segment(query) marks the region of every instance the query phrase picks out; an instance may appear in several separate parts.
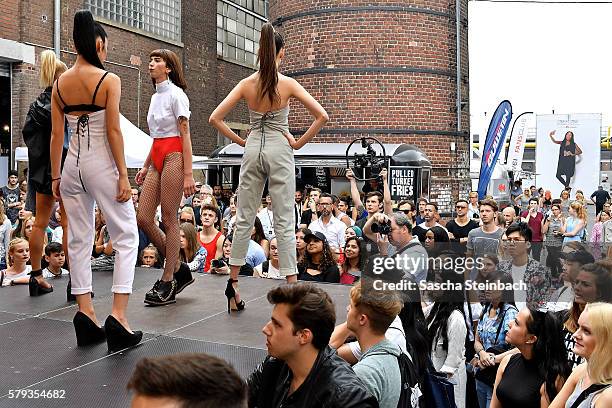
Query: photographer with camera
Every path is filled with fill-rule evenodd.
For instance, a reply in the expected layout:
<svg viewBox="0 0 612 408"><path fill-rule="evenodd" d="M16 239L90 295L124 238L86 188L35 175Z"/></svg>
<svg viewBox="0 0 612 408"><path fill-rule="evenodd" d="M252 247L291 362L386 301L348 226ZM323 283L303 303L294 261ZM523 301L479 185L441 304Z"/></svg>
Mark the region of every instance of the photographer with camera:
<svg viewBox="0 0 612 408"><path fill-rule="evenodd" d="M401 257L407 262L396 262L404 271L404 275L411 275L415 282L419 282L426 279L427 271L427 252L416 237L412 235L412 225L406 214L399 212L395 212L390 217L381 213L373 215L366 223L363 232L373 241L377 241L379 252L382 256Z"/></svg>
<svg viewBox="0 0 612 408"><path fill-rule="evenodd" d="M366 194L365 207L360 197L359 192L352 169L347 169L346 176L349 180L351 185L351 197L358 213L361 214L365 210L368 216L357 220L355 224L363 230L368 220L381 211L381 203L384 203L384 214L392 214L392 208L391 197L387 177L387 169L381 169L380 176L383 181L383 189L386 194L382 195L377 191L373 191ZM367 251L371 255L379 252L376 242L366 235L364 239Z"/></svg>

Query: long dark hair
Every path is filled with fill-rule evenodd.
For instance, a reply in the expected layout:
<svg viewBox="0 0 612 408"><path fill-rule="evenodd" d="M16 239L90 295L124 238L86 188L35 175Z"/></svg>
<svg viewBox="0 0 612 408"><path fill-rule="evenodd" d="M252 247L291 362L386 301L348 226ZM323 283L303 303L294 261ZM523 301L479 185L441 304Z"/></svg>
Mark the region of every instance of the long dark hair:
<svg viewBox="0 0 612 408"><path fill-rule="evenodd" d="M282 36L276 32L270 23L266 23L262 27L260 38L258 56L258 62L260 66L259 71L259 95L262 99L267 96L271 104L280 99L277 89L278 79L278 72L276 62L277 55L284 46L284 40Z"/></svg>
<svg viewBox="0 0 612 408"><path fill-rule="evenodd" d="M363 271L368 257L367 251L363 239L359 237L351 237L347 239L344 248L344 252L346 255L346 247L350 241L355 241L359 249L358 267L360 271ZM350 266L350 262L345 255L345 259L341 267L341 273L347 273Z"/></svg>
<svg viewBox="0 0 612 408"><path fill-rule="evenodd" d="M336 264L334 257L328 242L326 239L323 243L323 247L321 259L318 270L322 272L326 270L330 267ZM311 255L306 248L303 260L298 264L298 267L306 269L307 268L314 266Z"/></svg>
<svg viewBox="0 0 612 408"><path fill-rule="evenodd" d="M456 273L453 269L443 268L440 274L441 278L441 282L448 283L452 286L457 286L462 288L460 289L450 288L444 291L443 294L436 298L433 306L426 320L428 328L428 337L429 343L432 348L437 343L438 338L442 337L444 350L448 350L448 336L447 332L448 320L453 311L458 310L465 321L464 305L465 301L465 296L463 290L463 275Z"/></svg>
<svg viewBox="0 0 612 408"><path fill-rule="evenodd" d="M404 305L399 315L406 338L406 347L417 366L417 372L425 374L427 368L431 348L428 339L428 333L424 315L422 310L421 301L419 290L403 291L402 294L409 292L410 299L403 299Z"/></svg>
<svg viewBox="0 0 612 408"><path fill-rule="evenodd" d="M261 243L266 237L263 228L263 226L259 218L260 217L255 217L254 224L255 231L251 238L254 241L258 244L262 244Z"/></svg>
<svg viewBox="0 0 612 408"><path fill-rule="evenodd" d="M545 388L550 402L557 396L556 382L559 377L563 380L567 379L571 373L571 369L568 364L567 353L562 337L558 334L561 332L561 325L559 321L552 312L547 312L539 311L529 307L529 311L531 316L526 325L528 333L535 335L537 339L533 347L533 355L538 367L539 374L545 379Z"/></svg>
<svg viewBox="0 0 612 408"><path fill-rule="evenodd" d="M178 57L173 51L166 49L157 49L150 52L149 58L156 57L162 58L170 72L168 75L171 82L180 88L186 91L187 87L182 68L182 66ZM152 78L153 86L155 86L155 80Z"/></svg>
<svg viewBox="0 0 612 408"><path fill-rule="evenodd" d="M80 55L89 63L103 70L105 69L98 56L96 48L96 40L99 36L105 44L107 35L104 29L99 23L95 22L90 11L86 10L81 10L76 12L74 17L73 38L75 48Z"/></svg>

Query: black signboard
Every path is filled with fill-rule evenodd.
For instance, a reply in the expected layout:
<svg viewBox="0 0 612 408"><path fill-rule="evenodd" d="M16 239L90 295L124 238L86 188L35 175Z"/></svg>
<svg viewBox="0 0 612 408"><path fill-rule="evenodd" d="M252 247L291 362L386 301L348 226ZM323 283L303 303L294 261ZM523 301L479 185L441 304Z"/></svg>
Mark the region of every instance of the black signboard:
<svg viewBox="0 0 612 408"><path fill-rule="evenodd" d="M407 200L415 201L417 193L419 169L414 167L400 166L389 166L389 186L391 194L391 199L396 201Z"/></svg>
<svg viewBox="0 0 612 408"><path fill-rule="evenodd" d="M315 170L315 176L316 182L315 186L319 188L324 192L331 192L331 179L330 175L329 168L317 167Z"/></svg>

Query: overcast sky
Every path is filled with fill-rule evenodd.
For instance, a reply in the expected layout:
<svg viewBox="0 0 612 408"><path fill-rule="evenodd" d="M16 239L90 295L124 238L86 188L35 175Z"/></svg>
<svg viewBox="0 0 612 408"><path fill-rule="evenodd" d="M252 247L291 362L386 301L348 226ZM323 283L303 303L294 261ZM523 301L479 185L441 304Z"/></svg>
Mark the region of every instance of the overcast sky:
<svg viewBox="0 0 612 408"><path fill-rule="evenodd" d="M486 133L490 118L498 104L505 98L511 101L515 117L526 110L541 114L560 113L603 113L602 127L612 126L612 4L547 4L497 3L469 1L470 100L471 134Z"/></svg>

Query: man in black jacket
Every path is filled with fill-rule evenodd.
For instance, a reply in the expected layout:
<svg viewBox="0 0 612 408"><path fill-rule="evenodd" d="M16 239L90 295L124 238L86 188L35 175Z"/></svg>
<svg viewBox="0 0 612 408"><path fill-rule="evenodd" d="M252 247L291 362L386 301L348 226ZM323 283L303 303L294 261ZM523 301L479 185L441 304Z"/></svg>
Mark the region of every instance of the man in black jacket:
<svg viewBox="0 0 612 408"><path fill-rule="evenodd" d="M270 291L267 296L269 302L275 305L269 322L263 328L269 355L248 379L249 395L249 407L268 408L323 408L362 408L379 407L376 399L366 391L364 385L345 361L340 358L328 344L335 325L335 307L329 295L314 284L306 283L295 283L282 285Z"/></svg>

